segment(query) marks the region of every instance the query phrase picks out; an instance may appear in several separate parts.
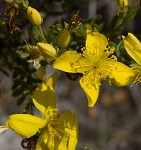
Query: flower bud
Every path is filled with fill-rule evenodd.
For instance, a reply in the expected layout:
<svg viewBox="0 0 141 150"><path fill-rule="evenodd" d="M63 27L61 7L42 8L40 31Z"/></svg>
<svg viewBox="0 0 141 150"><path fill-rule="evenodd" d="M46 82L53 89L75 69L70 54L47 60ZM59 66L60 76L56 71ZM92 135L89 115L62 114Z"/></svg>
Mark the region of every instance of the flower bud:
<svg viewBox="0 0 141 150"><path fill-rule="evenodd" d="M129 32L127 37L123 36L122 37L124 45L125 48L128 53L137 63L141 65L141 44L139 40L131 33L130 34Z"/></svg>
<svg viewBox="0 0 141 150"><path fill-rule="evenodd" d="M58 43L61 49L62 48L66 48L69 44L71 39L71 35L68 29L66 28L64 28L62 32L60 34L58 39Z"/></svg>
<svg viewBox="0 0 141 150"><path fill-rule="evenodd" d="M13 6L10 10L9 8L9 14L10 18L14 17L16 15L17 11Z"/></svg>
<svg viewBox="0 0 141 150"><path fill-rule="evenodd" d="M92 29L91 25L87 24L85 25L87 34L94 32L92 30Z"/></svg>
<svg viewBox="0 0 141 150"><path fill-rule="evenodd" d="M42 18L39 12L35 9L29 6L28 5L27 12L27 16L30 22L34 25L38 26L42 24Z"/></svg>
<svg viewBox="0 0 141 150"><path fill-rule="evenodd" d="M135 48L133 49L137 49L135 50L141 53L141 44L139 40L131 33L128 33L128 37L127 35L126 39L131 46Z"/></svg>
<svg viewBox="0 0 141 150"><path fill-rule="evenodd" d="M129 4L128 0L117 0L118 6L121 8L119 9L124 9L125 7L129 5Z"/></svg>
<svg viewBox="0 0 141 150"><path fill-rule="evenodd" d="M38 46L42 56L45 58L55 58L57 54L56 50L51 44L43 43L40 42L36 44L38 45Z"/></svg>
<svg viewBox="0 0 141 150"><path fill-rule="evenodd" d="M28 50L33 58L36 59L40 57L40 51L38 47L39 46L28 45Z"/></svg>

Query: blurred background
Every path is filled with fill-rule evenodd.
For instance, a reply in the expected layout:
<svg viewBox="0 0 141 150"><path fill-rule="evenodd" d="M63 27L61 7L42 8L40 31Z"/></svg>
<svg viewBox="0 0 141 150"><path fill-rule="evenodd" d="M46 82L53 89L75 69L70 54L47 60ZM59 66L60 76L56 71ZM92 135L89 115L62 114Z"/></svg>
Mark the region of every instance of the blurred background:
<svg viewBox="0 0 141 150"><path fill-rule="evenodd" d="M87 108L87 100L85 94L81 88L79 84L78 80L74 81L68 79L64 73L58 71L59 77L55 91L57 96L57 105L61 113L67 109L71 109L77 116L79 124L79 141L77 146L77 150L140 150L141 148L141 93L140 84L136 84L131 86L123 87L117 87L109 85L108 81L103 81L102 84L99 98L96 104L93 108ZM117 4L117 0L81 0L75 1L71 0L63 3L63 1L55 0L50 1L48 0L41 2L48 4L47 10L48 16L44 20L43 28L45 28L60 20L64 17L67 21L70 18L75 10L79 10L79 14L84 21L95 17L95 16L101 14L104 25L105 31L108 26L110 21L116 14L118 10ZM0 63L1 67L0 78L0 125L4 125L10 114L21 113L27 104L25 101L20 105L17 106L17 101L18 97L13 96L12 89L14 82L17 82L16 78L17 76L15 75L13 80L13 73L16 72L11 69L9 70L11 57L7 57L7 54L4 49L4 44L9 44L8 47L12 47L13 45L9 42L12 37L16 36L12 33L7 41L4 41L3 32L1 29L0 34L0 43L2 51L0 56L1 58ZM21 142L22 138L16 134L11 130L8 130L0 135L0 149L3 150L24 150L21 146ZM137 34L141 34L141 11L139 11L133 21L131 21L123 27L121 33L125 35L129 32ZM39 5L43 4L38 0L30 1L30 5L38 9L38 8L43 9ZM2 13L5 9L6 5L3 1L0 1L1 9L0 17L3 17ZM48 67L47 71L48 77L54 71L52 67ZM15 64L14 69L17 67L17 72L21 71ZM24 30L24 35L22 40L27 36ZM135 0L129 1L134 5ZM13 47L18 47L18 42ZM12 49L13 53L16 49ZM63 6L64 10L62 8L62 3ZM9 33L5 33L8 35Z"/></svg>

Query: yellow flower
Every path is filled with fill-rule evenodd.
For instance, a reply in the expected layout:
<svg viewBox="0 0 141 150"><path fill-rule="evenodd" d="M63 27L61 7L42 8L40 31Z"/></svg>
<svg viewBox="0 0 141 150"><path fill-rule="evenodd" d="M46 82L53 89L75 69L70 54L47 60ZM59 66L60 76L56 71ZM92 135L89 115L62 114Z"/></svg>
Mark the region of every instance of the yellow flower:
<svg viewBox="0 0 141 150"><path fill-rule="evenodd" d="M129 55L137 62L133 64L131 64L131 66L133 70L135 75L133 77L131 81L133 83L141 81L141 44L139 40L131 33L130 34L129 32L127 37L123 36L122 35L124 46Z"/></svg>
<svg viewBox="0 0 141 150"><path fill-rule="evenodd" d="M89 107L93 107L97 100L99 93L100 82L102 79L106 79L106 77L108 77L112 80L118 83L118 85L123 86L127 85L130 77L134 75L132 69L121 63L116 61L116 57L111 53L113 53L113 49L107 48L108 44L108 42L105 36L97 32L92 32L87 34L86 43L86 50L84 50L82 54L75 51L68 51L62 54L54 63L54 68L59 69L66 72L75 73L81 73L84 75L83 76L80 80L80 84L81 86L84 90L87 96L88 100L88 105Z"/></svg>
<svg viewBox="0 0 141 150"><path fill-rule="evenodd" d="M37 43L38 46L42 56L47 59L54 59L57 55L56 49L53 47L53 45L46 43L38 42L40 43Z"/></svg>
<svg viewBox="0 0 141 150"><path fill-rule="evenodd" d="M64 28L62 32L60 34L58 39L58 43L61 48L66 48L69 44L71 39L71 35L69 30L66 28Z"/></svg>
<svg viewBox="0 0 141 150"><path fill-rule="evenodd" d="M27 12L27 16L29 20L32 24L37 26L41 25L43 20L39 12L35 9L29 6L28 5Z"/></svg>
<svg viewBox="0 0 141 150"><path fill-rule="evenodd" d="M53 86L52 88L52 83L47 85L46 86L43 82L35 91L33 97L33 102L36 108L39 109L42 115L42 118L37 117L29 114L18 114L10 115L8 121L7 119L6 125L13 130L18 134L25 138L29 138L36 134L37 135L39 135L36 146L35 150L55 150L53 149L62 150L74 150L77 143L77 133L78 127L76 118L69 110L63 113L65 114L61 115L61 117L56 108L56 101Z"/></svg>
<svg viewBox="0 0 141 150"><path fill-rule="evenodd" d="M128 7L129 3L128 0L117 0L118 6L122 9L124 9L127 5Z"/></svg>

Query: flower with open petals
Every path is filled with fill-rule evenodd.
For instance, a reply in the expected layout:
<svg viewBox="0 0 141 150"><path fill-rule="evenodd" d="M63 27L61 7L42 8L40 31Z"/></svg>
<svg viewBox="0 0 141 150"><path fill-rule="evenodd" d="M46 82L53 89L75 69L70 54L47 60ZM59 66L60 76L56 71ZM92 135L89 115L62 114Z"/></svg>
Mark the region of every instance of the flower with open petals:
<svg viewBox="0 0 141 150"><path fill-rule="evenodd" d="M116 57L112 54L114 50L109 48L108 45L108 41L105 36L97 32L92 32L87 34L86 41L86 48L83 52L82 54L75 51L68 51L62 54L54 63L54 68L67 72L74 73L81 73L84 75L83 76L80 80L80 84L81 86L84 90L87 96L88 100L88 105L89 107L93 107L97 100L99 93L99 89L101 80L106 78L109 77L112 82L116 82L118 85L123 86L127 85L130 77L133 76L133 72L130 68L123 64L119 62L117 62Z"/></svg>
<svg viewBox="0 0 141 150"><path fill-rule="evenodd" d="M35 91L33 97L33 102L36 108L39 109L42 115L42 118L37 117L29 114L18 114L10 115L8 120L7 121L6 125L13 130L18 134L25 138L29 138L35 135L38 135L39 137L36 144L36 150L56 150L54 149L61 150L74 150L77 143L77 133L78 127L76 118L69 110L63 113L65 114L61 115L61 117L56 108L56 101L53 87L49 84L49 83L53 84L50 81L48 84L42 83Z"/></svg>

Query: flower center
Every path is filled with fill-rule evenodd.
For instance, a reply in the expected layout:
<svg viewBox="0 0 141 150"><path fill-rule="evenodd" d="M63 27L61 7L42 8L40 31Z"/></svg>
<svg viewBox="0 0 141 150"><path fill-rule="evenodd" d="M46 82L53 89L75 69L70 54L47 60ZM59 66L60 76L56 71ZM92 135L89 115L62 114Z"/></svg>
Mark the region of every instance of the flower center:
<svg viewBox="0 0 141 150"><path fill-rule="evenodd" d="M50 116L46 119L47 121L47 122L46 126L49 132L50 136L54 136L52 137L57 136L60 140L62 138L60 134L58 132L54 127L57 123L58 121L58 119L60 116L57 109L50 109L47 114L49 114L46 116Z"/></svg>
<svg viewBox="0 0 141 150"><path fill-rule="evenodd" d="M54 127L58 124L59 121L58 120L60 116L57 109L53 109L49 111L49 117L47 123L47 125L46 125L48 129L50 136L54 137L55 136L59 137L57 138L61 140L62 138L61 134L59 134L64 132L62 131L57 128Z"/></svg>
<svg viewBox="0 0 141 150"><path fill-rule="evenodd" d="M116 57L117 56L112 55L114 51L115 51L112 47L111 50L108 46L108 48L106 48L103 52L100 57L99 62L100 63L105 60L110 61L116 61L117 60ZM111 55L113 56L109 57Z"/></svg>

